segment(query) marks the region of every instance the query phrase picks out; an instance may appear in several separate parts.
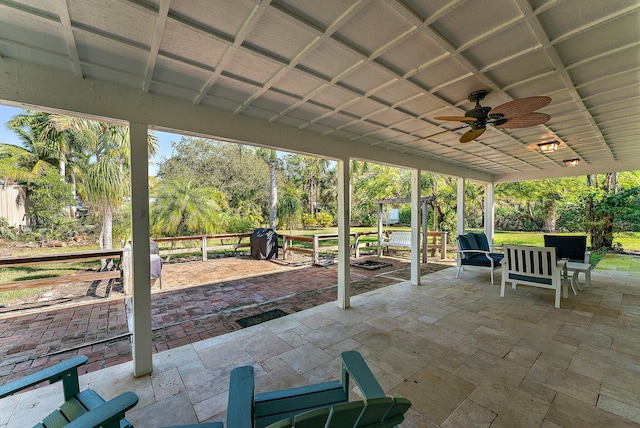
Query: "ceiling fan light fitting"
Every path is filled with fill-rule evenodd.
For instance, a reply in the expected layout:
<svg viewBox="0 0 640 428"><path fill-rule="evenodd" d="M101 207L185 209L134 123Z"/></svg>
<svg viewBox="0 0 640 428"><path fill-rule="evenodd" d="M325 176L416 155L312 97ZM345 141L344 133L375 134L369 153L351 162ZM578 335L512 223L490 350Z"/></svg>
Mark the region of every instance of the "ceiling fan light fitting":
<svg viewBox="0 0 640 428"><path fill-rule="evenodd" d="M579 159L575 158L574 159L570 159L564 160L563 161L565 167L577 167L580 161Z"/></svg>
<svg viewBox="0 0 640 428"><path fill-rule="evenodd" d="M537 144L538 150L542 153L552 153L558 150L559 146L559 142L557 141L547 141L549 142L545 142Z"/></svg>

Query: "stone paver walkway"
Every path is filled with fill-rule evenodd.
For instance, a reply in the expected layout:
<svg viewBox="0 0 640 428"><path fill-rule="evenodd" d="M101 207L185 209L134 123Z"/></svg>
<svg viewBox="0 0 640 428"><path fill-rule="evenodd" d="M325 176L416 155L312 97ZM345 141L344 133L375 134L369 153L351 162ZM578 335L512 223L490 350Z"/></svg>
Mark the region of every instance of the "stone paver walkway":
<svg viewBox="0 0 640 428"><path fill-rule="evenodd" d="M336 300L337 286L337 264L325 267L289 265L280 261L260 261L243 256L186 263L164 264L162 290L157 282L152 289L152 308L153 352L159 352L227 333L241 328L236 320L275 309L292 313ZM87 355L90 361L82 370L90 372L131 360L130 339L125 298L120 298L73 303L15 314L5 313L0 316L0 384L75 355ZM353 295L403 281L409 278L409 261L400 259L384 258L391 266L379 270L351 269L352 291ZM424 274L448 267L442 264L423 265Z"/></svg>
<svg viewBox="0 0 640 428"><path fill-rule="evenodd" d="M340 379L340 352L353 349L361 353L387 395L405 397L413 403L401 428L513 427L568 428L599 427L640 427L640 313L638 304L640 293L640 277L621 270L593 270L590 287L561 301L561 309L554 308L554 292L536 287L519 286L500 297L500 286L491 284L487 269L465 270L456 278L454 267L423 276L421 287L402 281L352 297L349 310L339 309L334 301L263 323L154 354L152 374L134 377L132 360L80 376L80 386L91 388L107 399L132 390L141 400L125 416L137 428L225 421L231 369L241 365L252 365L255 370L255 392L260 393ZM0 428L32 426L61 401L60 383L4 398L0 410ZM385 272L371 280L394 280L406 271ZM320 267L297 270L304 283L311 272L330 272ZM358 399L359 390L351 383L350 397Z"/></svg>

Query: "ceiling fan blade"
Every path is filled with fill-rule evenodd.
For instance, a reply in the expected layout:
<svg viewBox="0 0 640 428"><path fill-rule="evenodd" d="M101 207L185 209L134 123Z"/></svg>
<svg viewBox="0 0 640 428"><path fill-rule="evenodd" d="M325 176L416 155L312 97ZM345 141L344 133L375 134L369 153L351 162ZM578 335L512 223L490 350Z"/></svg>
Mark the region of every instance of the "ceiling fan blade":
<svg viewBox="0 0 640 428"><path fill-rule="evenodd" d="M471 141L477 138L482 135L485 131L486 127L475 130L471 130L462 135L459 141L462 143L466 143Z"/></svg>
<svg viewBox="0 0 640 428"><path fill-rule="evenodd" d="M546 106L551 102L551 98L546 96L533 96L535 97L530 97L514 100L498 106L489 111L489 116L496 114L502 115L505 118L509 119L529 113Z"/></svg>
<svg viewBox="0 0 640 428"><path fill-rule="evenodd" d="M495 125L495 128L524 128L542 124L548 121L551 118L548 114L536 112L521 115L512 118L508 118L505 123L499 125Z"/></svg>
<svg viewBox="0 0 640 428"><path fill-rule="evenodd" d="M438 117L434 117L435 120L458 121L465 122L474 122L478 119L476 118L472 117L444 116L440 116Z"/></svg>
<svg viewBox="0 0 640 428"><path fill-rule="evenodd" d="M453 132L460 130L464 128L468 128L468 125L462 125L462 126L455 128L443 130L427 136L418 138L409 142L411 143L419 141L422 141L432 137L446 133Z"/></svg>

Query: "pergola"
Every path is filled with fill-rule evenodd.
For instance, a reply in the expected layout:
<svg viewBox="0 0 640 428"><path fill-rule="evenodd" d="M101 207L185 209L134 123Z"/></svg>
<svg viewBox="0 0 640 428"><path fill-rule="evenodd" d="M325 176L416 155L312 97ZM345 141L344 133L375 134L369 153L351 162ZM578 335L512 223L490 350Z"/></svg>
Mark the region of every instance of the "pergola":
<svg viewBox="0 0 640 428"><path fill-rule="evenodd" d="M640 169L640 96L640 2L615 0L605 2L498 0L493 1L305 0L212 0L208 1L132 0L79 1L81 0L0 1L0 103L77 115L129 124L132 172L134 319L133 352L136 377L152 372L150 311L147 132L154 129L232 141L335 159L338 163L339 249L338 306L349 308L349 165L354 158L412 169L412 229L417 237L420 202L420 175L422 171L459 177L459 213L463 213L465 179L486 185L486 233L493 235L493 185L500 182ZM541 111L552 116L545 124L523 129L488 129L479 139L463 144L458 141L463 132L458 123L434 120L435 116L462 115L472 107L466 96L479 88L490 91L482 105L495 106L521 97L549 95L554 101ZM420 284L418 243L412 249L411 283ZM536 144L557 140L560 150L541 154ZM579 166L569 169L564 166L565 159L579 159ZM459 230L464 230L463 215L458 215Z"/></svg>
<svg viewBox="0 0 640 428"><path fill-rule="evenodd" d="M383 205L388 204L404 204L411 203L411 199L403 198L392 198L373 201L378 205L377 214L377 225L378 247L378 254L381 254L381 245L383 233ZM427 230L428 208L428 204L432 202L435 198L432 196L428 197L420 197L421 225L421 229L415 232L421 237L419 242L427 243ZM427 262L427 249L426 245L422 249L422 262Z"/></svg>

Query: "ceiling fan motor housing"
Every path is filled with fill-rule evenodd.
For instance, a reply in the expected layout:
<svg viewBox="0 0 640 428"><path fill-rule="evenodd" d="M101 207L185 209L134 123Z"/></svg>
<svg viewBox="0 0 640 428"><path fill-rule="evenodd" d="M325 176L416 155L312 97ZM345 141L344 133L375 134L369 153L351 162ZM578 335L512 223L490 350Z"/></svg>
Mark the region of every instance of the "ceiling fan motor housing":
<svg viewBox="0 0 640 428"><path fill-rule="evenodd" d="M467 117L472 117L481 120L485 120L488 118L488 114L491 109L491 107L487 107L477 106L476 107L466 112L465 115Z"/></svg>

